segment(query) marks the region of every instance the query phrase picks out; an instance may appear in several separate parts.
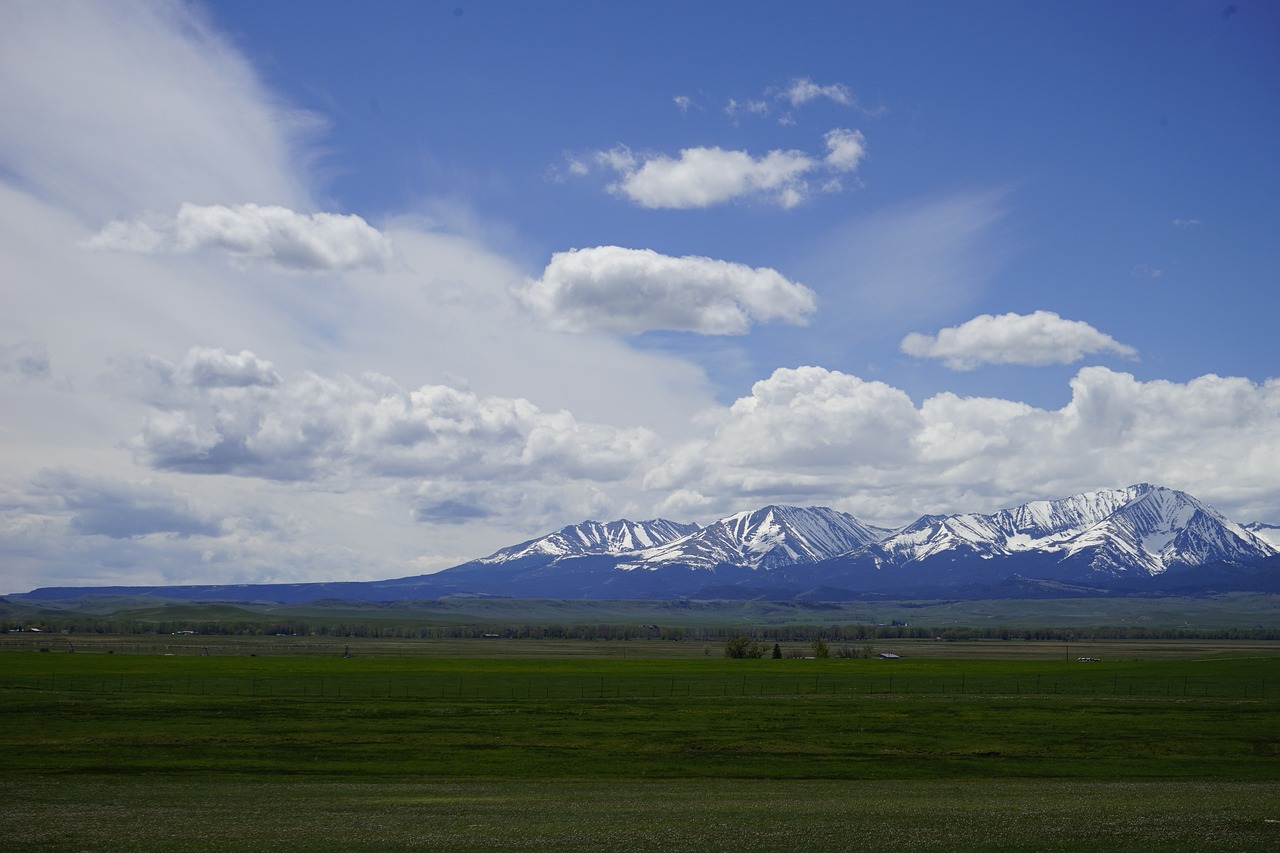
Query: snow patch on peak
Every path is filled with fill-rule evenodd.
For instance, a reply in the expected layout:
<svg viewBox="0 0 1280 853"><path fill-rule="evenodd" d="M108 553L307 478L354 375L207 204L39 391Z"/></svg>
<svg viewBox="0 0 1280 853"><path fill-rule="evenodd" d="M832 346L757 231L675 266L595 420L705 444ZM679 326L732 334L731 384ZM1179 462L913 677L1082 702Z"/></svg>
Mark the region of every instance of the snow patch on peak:
<svg viewBox="0 0 1280 853"><path fill-rule="evenodd" d="M675 522L663 519L634 522L624 519L610 522L588 521L565 527L551 534L501 550L477 562L497 564L530 557L549 557L554 558L602 554L607 555L622 555L662 545L699 529L697 524Z"/></svg>
<svg viewBox="0 0 1280 853"><path fill-rule="evenodd" d="M620 568L653 568L664 565L683 565L706 569L724 565L742 566L757 569L815 562L853 550L883 538L889 531L868 525L848 514L825 507L802 507L771 505L756 510L736 513L665 545L640 552Z"/></svg>
<svg viewBox="0 0 1280 853"><path fill-rule="evenodd" d="M1198 565L1216 560L1255 559L1276 552L1270 544L1184 492L1140 482L1122 489L1103 489L1051 500L1038 500L987 515L973 513L941 517L924 517L879 544L874 552L879 561L900 565L943 554L966 552L982 558L1029 552L1053 553L1087 560L1094 571L1140 571L1149 575L1159 574L1174 565Z"/></svg>
<svg viewBox="0 0 1280 853"><path fill-rule="evenodd" d="M1280 525L1276 525L1257 521L1242 525L1243 528L1259 539L1265 542L1279 553L1280 551Z"/></svg>
<svg viewBox="0 0 1280 853"><path fill-rule="evenodd" d="M878 569L899 568L937 558L947 565L1019 555L1034 557L1037 565L1061 563L1067 571L1095 576L1158 575L1173 567L1191 567L1219 561L1247 562L1280 554L1280 526L1258 524L1238 525L1185 492L1143 483L1116 489L1103 489L1050 500L1037 500L989 514L971 513L923 516L897 532L875 527L831 508L771 505L730 515L704 527L658 519L646 521L586 521L500 551L476 562L482 564L554 565L561 560L587 556L610 556L612 569L651 570L676 566L704 570L733 567L768 571L838 559L867 560Z"/></svg>

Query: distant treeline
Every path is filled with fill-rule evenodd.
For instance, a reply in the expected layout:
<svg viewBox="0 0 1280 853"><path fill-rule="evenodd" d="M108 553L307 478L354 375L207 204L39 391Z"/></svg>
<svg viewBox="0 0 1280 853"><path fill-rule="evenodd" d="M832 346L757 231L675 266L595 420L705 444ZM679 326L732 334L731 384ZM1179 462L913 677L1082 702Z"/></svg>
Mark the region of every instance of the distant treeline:
<svg viewBox="0 0 1280 853"><path fill-rule="evenodd" d="M997 640L1050 641L1123 640L1280 640L1280 628L1245 628L1199 629L1113 626L1083 627L938 627L889 624L796 625L748 627L740 625L686 626L592 624L580 625L513 625L507 624L427 626L358 623L349 621L315 622L305 620L153 621L77 618L54 618L37 620L0 620L0 630L9 633L35 630L51 634L171 635L188 634L215 636L315 636L345 638L414 639L513 639L719 641L738 636L769 642L811 642L818 639L840 642L864 642L882 639L911 639L957 641Z"/></svg>

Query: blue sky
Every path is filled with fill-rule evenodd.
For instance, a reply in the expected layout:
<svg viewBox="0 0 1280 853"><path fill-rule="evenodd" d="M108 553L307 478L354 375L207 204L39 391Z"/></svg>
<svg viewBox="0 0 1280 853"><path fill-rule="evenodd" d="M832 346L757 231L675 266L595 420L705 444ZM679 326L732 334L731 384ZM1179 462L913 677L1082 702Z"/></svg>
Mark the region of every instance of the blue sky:
<svg viewBox="0 0 1280 853"><path fill-rule="evenodd" d="M1013 3L138 3L9 3L0 12L0 288L8 308L0 318L0 577L7 592L54 583L206 582L390 577L435 570L581 519L655 516L702 522L769 502L831 505L877 524L903 523L924 512L979 510L1145 480L1191 491L1237 519L1280 521L1280 366L1274 347L1280 212L1280 8L1260 2Z"/></svg>

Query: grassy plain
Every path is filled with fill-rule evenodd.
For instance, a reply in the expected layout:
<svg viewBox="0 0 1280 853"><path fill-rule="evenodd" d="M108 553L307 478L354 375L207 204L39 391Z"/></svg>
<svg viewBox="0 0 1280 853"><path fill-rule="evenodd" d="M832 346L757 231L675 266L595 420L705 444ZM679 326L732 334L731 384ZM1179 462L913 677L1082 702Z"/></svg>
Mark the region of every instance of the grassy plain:
<svg viewBox="0 0 1280 853"><path fill-rule="evenodd" d="M463 851L808 851L887 850L942 851L1275 851L1279 801L1274 787L1248 783L1204 782L991 779L980 781L762 781L745 784L735 780L648 781L611 785L571 780L524 781L403 779L389 780L242 777L235 776L144 778L96 775L69 780L0 778L0 816L9 850L261 850L340 851L432 850Z"/></svg>
<svg viewBox="0 0 1280 853"><path fill-rule="evenodd" d="M1019 644L928 644L901 660L725 660L692 643L633 644L629 656L607 653L616 643L579 643L601 654L546 658L498 651L521 643L469 641L491 657L442 657L433 641L383 656L377 641L326 646L327 654L263 654L233 640L182 637L179 651L127 654L77 638L75 655L50 638L51 652L0 651L0 821L11 849L629 849L663 847L680 850L1035 849L1271 850L1280 847L1280 657L1267 645L1140 643L1098 662L1078 663L1058 644L1045 644L1038 656L987 657L981 650ZM970 653L943 658L924 653L964 645ZM267 638L285 652L301 638Z"/></svg>
<svg viewBox="0 0 1280 853"><path fill-rule="evenodd" d="M1280 625L1280 595L1231 593L1196 597L1141 597L1032 599L822 602L814 601L623 601L466 598L404 602L333 602L306 604L278 604L266 602L196 602L145 597L96 595L58 601L0 597L0 618L21 622L77 616L102 617L150 623L185 621L263 623L278 619L325 624L343 623L412 628L479 626L495 629L523 625L659 625L690 629L735 626L746 629L790 625L926 625L938 628L1003 626L1013 628L1052 626L1061 628L1107 626L1165 629L1242 629Z"/></svg>

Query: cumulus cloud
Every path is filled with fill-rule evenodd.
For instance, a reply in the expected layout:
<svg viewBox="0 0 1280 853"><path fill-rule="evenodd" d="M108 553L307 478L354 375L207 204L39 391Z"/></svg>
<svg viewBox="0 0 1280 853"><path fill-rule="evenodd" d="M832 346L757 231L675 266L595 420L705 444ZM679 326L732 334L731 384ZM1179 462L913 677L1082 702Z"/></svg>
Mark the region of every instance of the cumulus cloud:
<svg viewBox="0 0 1280 853"><path fill-rule="evenodd" d="M335 271L367 267L380 268L392 257L391 240L357 215L325 213L304 214L279 206L263 206L251 203L232 206L183 204L173 220L152 216L129 221L114 221L85 243L90 248L146 253L169 251L181 253L209 250L225 252L237 260L261 262L278 269L292 271Z"/></svg>
<svg viewBox="0 0 1280 853"><path fill-rule="evenodd" d="M596 163L617 173L622 177L608 189L646 208L690 209L708 207L741 198L758 198L789 209L803 202L810 193L808 178L837 176L855 170L867 152L865 138L861 132L837 128L824 135L828 153L821 158L798 150L774 150L757 157L745 151L708 147L685 148L677 159L663 154L640 156L623 145L595 155Z"/></svg>
<svg viewBox="0 0 1280 853"><path fill-rule="evenodd" d="M252 386L273 386L279 383L280 379L269 362L260 359L252 352L243 349L239 354L230 354L221 348L193 347L172 373L175 381L199 388L216 388L223 387L242 388Z"/></svg>
<svg viewBox="0 0 1280 853"><path fill-rule="evenodd" d="M623 173L623 179L609 188L646 208L696 208L707 207L746 195L770 196L783 207L794 207L801 199L801 177L815 167L815 160L802 152L774 150L756 159L746 152L711 148L684 148L677 159L660 154L637 166L616 155L609 158L609 164Z"/></svg>
<svg viewBox="0 0 1280 853"><path fill-rule="evenodd" d="M582 423L565 411L545 412L525 399L482 396L445 386L429 385L409 390L380 375L322 377L313 373L286 383L251 352L232 357L219 350L195 349L176 365L153 358L137 369L150 377L145 398L152 408L133 446L154 468L192 473L223 473L277 480L328 480L346 477L455 478L468 482L572 479L611 481L624 477L654 449L655 437L647 430Z"/></svg>
<svg viewBox="0 0 1280 853"><path fill-rule="evenodd" d="M1085 322L1064 319L1054 312L1040 310L1029 314L980 315L956 327L944 328L935 335L911 333L902 340L900 347L904 353L922 358L941 358L948 367L957 370L970 370L984 364L1008 364L1031 365L1066 364L1080 360L1087 354L1108 352L1127 357L1137 356L1136 350L1097 330Z"/></svg>
<svg viewBox="0 0 1280 853"><path fill-rule="evenodd" d="M1276 500L1280 469L1280 379L1257 384L1246 379L1208 375L1183 383L1146 381L1101 367L1085 367L1071 380L1072 400L1060 410L1044 410L1018 401L939 394L915 405L902 390L819 367L781 369L753 386L751 394L707 416L708 438L684 444L648 473L645 486L666 495L665 507L725 511L767 500L826 501L876 520L905 522L925 512L999 508L1023 500L1146 480L1181 488L1224 507L1265 505Z"/></svg>
<svg viewBox="0 0 1280 853"><path fill-rule="evenodd" d="M555 253L540 278L530 281L517 295L527 307L553 329L571 332L601 331L626 334L662 329L721 335L747 333L753 321L779 320L799 324L815 309L814 292L773 270L696 256L670 257L650 250L603 246Z"/></svg>

